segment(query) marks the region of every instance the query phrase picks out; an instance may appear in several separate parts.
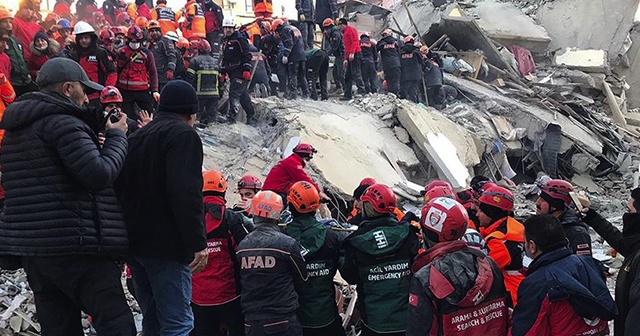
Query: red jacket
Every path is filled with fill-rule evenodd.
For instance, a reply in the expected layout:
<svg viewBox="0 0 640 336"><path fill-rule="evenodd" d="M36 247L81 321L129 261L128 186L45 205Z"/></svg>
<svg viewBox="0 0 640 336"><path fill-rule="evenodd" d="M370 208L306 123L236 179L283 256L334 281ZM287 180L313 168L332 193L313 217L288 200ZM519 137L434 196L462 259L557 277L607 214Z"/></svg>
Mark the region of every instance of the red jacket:
<svg viewBox="0 0 640 336"><path fill-rule="evenodd" d="M20 42L23 47L23 55L25 60L28 60L31 54L29 46L34 39L35 34L40 31L43 31L43 28L34 21L26 21L16 16L13 21L13 34Z"/></svg>
<svg viewBox="0 0 640 336"><path fill-rule="evenodd" d="M320 193L319 188L306 173L303 168L304 168L306 164L303 158L294 153L277 163L270 171L265 180L263 185L262 190L270 190L280 194L288 194L289 189L295 182L302 181L306 181L312 183Z"/></svg>
<svg viewBox="0 0 640 336"><path fill-rule="evenodd" d="M9 82L11 81L11 62L9 57L6 53L2 52L0 54L0 73L4 74Z"/></svg>
<svg viewBox="0 0 640 336"><path fill-rule="evenodd" d="M138 17L144 17L148 19L146 20L152 20L151 11L149 7L148 7L146 3L141 4L143 5L137 6L137 9Z"/></svg>
<svg viewBox="0 0 640 336"><path fill-rule="evenodd" d="M118 50L118 58L116 64L117 69L120 74L118 78L117 88L134 91L145 91L150 90L153 92L158 92L158 78L153 53L144 47L136 51L132 50L129 46L125 46Z"/></svg>
<svg viewBox="0 0 640 336"><path fill-rule="evenodd" d="M354 27L350 26L346 26L345 30L343 32L343 40L345 53L345 59L349 60L348 59L350 54L354 54L360 52L361 52L360 39L358 35L358 31Z"/></svg>
<svg viewBox="0 0 640 336"><path fill-rule="evenodd" d="M53 9L54 13L59 15L62 18L69 18L71 15L71 11L69 3L65 1L58 1L55 5Z"/></svg>
<svg viewBox="0 0 640 336"><path fill-rule="evenodd" d="M68 54L69 57L79 63L86 73L90 80L98 83L104 86L115 86L118 76L112 58L104 48L95 45L85 50L78 47L76 48ZM89 99L95 99L99 98L99 91L88 96Z"/></svg>
<svg viewBox="0 0 640 336"><path fill-rule="evenodd" d="M192 302L201 306L208 306L225 304L239 297L240 293L239 280L239 266L235 254L238 244L248 233L242 224L240 215L225 207L225 199L215 196L204 196L204 202L207 239L208 263L202 271L192 275Z"/></svg>

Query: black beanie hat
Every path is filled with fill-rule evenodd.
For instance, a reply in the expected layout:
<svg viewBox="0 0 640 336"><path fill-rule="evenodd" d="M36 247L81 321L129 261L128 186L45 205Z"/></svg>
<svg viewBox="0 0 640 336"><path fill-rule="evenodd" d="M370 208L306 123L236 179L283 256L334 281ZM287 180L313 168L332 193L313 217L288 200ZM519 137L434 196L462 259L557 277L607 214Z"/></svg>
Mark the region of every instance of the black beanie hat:
<svg viewBox="0 0 640 336"><path fill-rule="evenodd" d="M166 112L187 115L196 114L198 107L198 101L195 89L188 83L182 80L172 80L167 83L162 90L158 107L158 112Z"/></svg>
<svg viewBox="0 0 640 336"><path fill-rule="evenodd" d="M564 210L565 208L565 203L563 200L556 198L550 197L552 196L543 191L541 191L539 196L544 200L552 207L558 210Z"/></svg>
<svg viewBox="0 0 640 336"><path fill-rule="evenodd" d="M495 221L505 217L509 216L509 212L491 205L483 203L480 203L479 206L480 210L495 222Z"/></svg>

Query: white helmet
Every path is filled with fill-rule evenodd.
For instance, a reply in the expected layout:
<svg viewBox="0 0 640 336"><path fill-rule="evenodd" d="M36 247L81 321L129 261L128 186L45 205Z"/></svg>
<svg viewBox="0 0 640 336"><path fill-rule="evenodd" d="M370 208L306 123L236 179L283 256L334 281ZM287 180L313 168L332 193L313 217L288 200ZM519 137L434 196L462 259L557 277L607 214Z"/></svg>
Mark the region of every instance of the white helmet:
<svg viewBox="0 0 640 336"><path fill-rule="evenodd" d="M233 17L226 17L228 18L224 18L222 26L223 28L228 27L236 28L235 27L235 22Z"/></svg>
<svg viewBox="0 0 640 336"><path fill-rule="evenodd" d="M174 31L170 31L165 34L165 36L166 38L174 42L178 42L179 38L178 34Z"/></svg>
<svg viewBox="0 0 640 336"><path fill-rule="evenodd" d="M91 33L95 34L95 31L93 27L88 23L83 21L80 21L75 25L74 29L73 34L76 35L88 33Z"/></svg>

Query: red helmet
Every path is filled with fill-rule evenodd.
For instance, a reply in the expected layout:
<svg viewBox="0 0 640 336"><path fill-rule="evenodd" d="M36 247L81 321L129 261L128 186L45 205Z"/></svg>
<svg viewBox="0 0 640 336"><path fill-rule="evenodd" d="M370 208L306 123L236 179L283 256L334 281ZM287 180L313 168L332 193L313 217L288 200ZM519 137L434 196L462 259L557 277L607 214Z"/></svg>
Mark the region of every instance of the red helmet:
<svg viewBox="0 0 640 336"><path fill-rule="evenodd" d="M104 87L100 94L100 101L102 104L117 103L121 103L123 102L123 98L120 92L116 87L112 86L108 86Z"/></svg>
<svg viewBox="0 0 640 336"><path fill-rule="evenodd" d="M435 187L436 187L440 186L445 187L452 191L453 191L451 184L445 181L441 180L434 180L432 181L426 185L423 191L421 191L421 195L424 196L427 192Z"/></svg>
<svg viewBox="0 0 640 336"><path fill-rule="evenodd" d="M377 182L374 178L368 177L363 179L362 179L359 185L360 186L364 185L368 185L370 186L376 184L377 184Z"/></svg>
<svg viewBox="0 0 640 336"><path fill-rule="evenodd" d="M469 219L467 211L460 203L450 198L443 197L439 197L431 200L422 208L421 226L425 235L431 240L438 242L458 240L463 236L467 228Z"/></svg>
<svg viewBox="0 0 640 336"><path fill-rule="evenodd" d="M195 46L199 52L203 53L207 53L211 52L212 49L210 43L205 39L199 39L201 40L197 41Z"/></svg>
<svg viewBox="0 0 640 336"><path fill-rule="evenodd" d="M360 198L362 202L368 202L372 204L374 208L374 210L380 213L384 213L393 214L395 210L396 206L396 197L394 193L390 188L385 185L381 184L374 184L367 188L364 193Z"/></svg>
<svg viewBox="0 0 640 336"><path fill-rule="evenodd" d="M546 194L552 198L561 200L568 206L572 204L572 199L569 193L574 191L573 186L569 182L562 180L557 179L553 179L546 182L545 185L540 188L542 193Z"/></svg>
<svg viewBox="0 0 640 336"><path fill-rule="evenodd" d="M483 195L482 194L482 193L490 188L498 186L494 183L490 181L482 181L477 184L473 186L472 187L471 191L474 195L474 198L478 198Z"/></svg>
<svg viewBox="0 0 640 336"><path fill-rule="evenodd" d="M100 32L99 37L100 41L104 44L106 45L113 44L115 40L115 36L114 32L109 29L104 29Z"/></svg>
<svg viewBox="0 0 640 336"><path fill-rule="evenodd" d="M295 153L303 157L313 157L313 154L318 152L317 151L314 147L309 144L305 143L299 143L298 145L293 148L293 153Z"/></svg>
<svg viewBox="0 0 640 336"><path fill-rule="evenodd" d="M261 183L260 179L255 176L248 174L247 174L240 179L237 184L237 188L240 189L247 189L260 190L262 186L262 181Z"/></svg>
<svg viewBox="0 0 640 336"><path fill-rule="evenodd" d="M127 34L127 28L122 26L114 26L109 28L114 34L115 35L120 35L118 34L125 35Z"/></svg>
<svg viewBox="0 0 640 336"><path fill-rule="evenodd" d="M274 19L271 24L272 31L276 31L282 24L283 26L284 21L281 19Z"/></svg>
<svg viewBox="0 0 640 336"><path fill-rule="evenodd" d="M135 25L133 25L129 27L126 37L131 40L142 40L144 37L142 30L142 29Z"/></svg>
<svg viewBox="0 0 640 336"><path fill-rule="evenodd" d="M505 188L497 186L492 186L485 190L479 198L478 200L480 203L489 205L507 211L513 211L515 198L512 192Z"/></svg>
<svg viewBox="0 0 640 336"><path fill-rule="evenodd" d="M424 201L428 202L433 199L440 197L445 197L453 199L455 198L455 195L453 191L445 186L437 186L428 190L423 197Z"/></svg>

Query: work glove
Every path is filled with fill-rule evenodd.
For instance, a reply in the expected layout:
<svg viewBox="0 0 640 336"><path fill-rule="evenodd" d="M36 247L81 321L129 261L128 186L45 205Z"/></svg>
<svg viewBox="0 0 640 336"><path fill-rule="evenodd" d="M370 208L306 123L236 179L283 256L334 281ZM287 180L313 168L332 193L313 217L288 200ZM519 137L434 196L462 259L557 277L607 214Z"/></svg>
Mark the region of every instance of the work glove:
<svg viewBox="0 0 640 336"><path fill-rule="evenodd" d="M304 14L300 14L300 21L302 22L306 21L306 16Z"/></svg>
<svg viewBox="0 0 640 336"><path fill-rule="evenodd" d="M282 63L286 65L287 63L288 65L288 58L287 56L283 56L282 59Z"/></svg>
<svg viewBox="0 0 640 336"><path fill-rule="evenodd" d="M348 62L349 61L345 60L343 62L343 67L344 69L348 68Z"/></svg>
<svg viewBox="0 0 640 336"><path fill-rule="evenodd" d="M155 102L159 102L160 96L161 95L157 92L153 92L152 94L155 101Z"/></svg>
<svg viewBox="0 0 640 336"><path fill-rule="evenodd" d="M244 71L242 74L244 80L250 81L249 80L251 79L251 75L250 71Z"/></svg>
<svg viewBox="0 0 640 336"><path fill-rule="evenodd" d="M170 71L170 70L166 72L166 77L168 80L172 80L174 78L173 71Z"/></svg>
<svg viewBox="0 0 640 336"><path fill-rule="evenodd" d="M348 60L351 61L353 61L355 57L355 54L354 53L350 53L348 56Z"/></svg>

